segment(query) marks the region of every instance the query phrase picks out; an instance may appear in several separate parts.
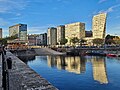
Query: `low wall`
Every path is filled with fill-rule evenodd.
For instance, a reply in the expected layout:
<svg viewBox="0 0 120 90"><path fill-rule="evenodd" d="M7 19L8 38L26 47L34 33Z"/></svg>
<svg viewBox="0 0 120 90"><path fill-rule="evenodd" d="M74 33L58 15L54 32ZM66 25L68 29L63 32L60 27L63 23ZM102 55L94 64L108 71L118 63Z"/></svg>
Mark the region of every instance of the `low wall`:
<svg viewBox="0 0 120 90"><path fill-rule="evenodd" d="M49 83L49 82L39 75L34 71L27 65L18 58L11 53L9 52L6 53L6 58L11 57L12 61L12 69L9 69L9 90L58 90L58 89Z"/></svg>
<svg viewBox="0 0 120 90"><path fill-rule="evenodd" d="M2 85L2 55L0 53L0 90L3 90Z"/></svg>

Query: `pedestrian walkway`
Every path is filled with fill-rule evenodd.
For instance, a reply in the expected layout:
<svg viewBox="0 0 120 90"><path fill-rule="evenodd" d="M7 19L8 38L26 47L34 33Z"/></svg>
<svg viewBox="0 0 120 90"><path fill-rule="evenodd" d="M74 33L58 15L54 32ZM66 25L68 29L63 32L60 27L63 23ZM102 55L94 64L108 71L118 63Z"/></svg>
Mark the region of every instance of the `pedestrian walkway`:
<svg viewBox="0 0 120 90"><path fill-rule="evenodd" d="M48 52L53 54L54 55L64 55L65 53L60 52L53 50L49 48L43 48L44 50Z"/></svg>
<svg viewBox="0 0 120 90"><path fill-rule="evenodd" d="M2 55L0 53L0 90L4 90L2 88Z"/></svg>
<svg viewBox="0 0 120 90"><path fill-rule="evenodd" d="M9 71L9 90L59 90L51 84L45 79L38 74L27 65L22 61L11 53L12 52L7 52L6 54L6 58L9 58L10 57L12 61L12 69L7 70Z"/></svg>
<svg viewBox="0 0 120 90"><path fill-rule="evenodd" d="M53 50L49 48L38 48L40 49L35 49L36 53L39 55L64 55L65 53L58 52Z"/></svg>

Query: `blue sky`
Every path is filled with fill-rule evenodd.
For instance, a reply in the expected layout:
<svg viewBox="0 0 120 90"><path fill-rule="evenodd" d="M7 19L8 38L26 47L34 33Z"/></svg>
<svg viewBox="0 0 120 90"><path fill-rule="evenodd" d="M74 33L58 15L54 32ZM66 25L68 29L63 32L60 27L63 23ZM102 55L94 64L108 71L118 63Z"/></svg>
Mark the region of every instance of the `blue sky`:
<svg viewBox="0 0 120 90"><path fill-rule="evenodd" d="M0 0L0 27L3 28L3 32L4 36L8 35L9 31L9 26L11 26L20 23L27 24L28 26L28 33L31 34L37 34L47 32L47 28L50 27L67 24L69 23L78 22L82 22L86 23L86 30L91 30L92 28L92 19L93 15L95 15L101 12L106 12L108 13L107 18L107 34L120 35L120 0Z"/></svg>

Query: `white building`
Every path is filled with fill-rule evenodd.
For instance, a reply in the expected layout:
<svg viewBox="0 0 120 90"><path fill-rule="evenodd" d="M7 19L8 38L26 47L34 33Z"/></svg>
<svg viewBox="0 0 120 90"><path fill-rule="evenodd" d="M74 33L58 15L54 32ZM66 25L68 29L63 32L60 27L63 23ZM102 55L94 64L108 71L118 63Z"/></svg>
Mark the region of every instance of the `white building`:
<svg viewBox="0 0 120 90"><path fill-rule="evenodd" d="M78 37L76 38L81 39L85 37L85 23L77 22L78 23L73 23L65 25L65 38L68 40L67 45L71 45L71 41L70 43L71 38Z"/></svg>
<svg viewBox="0 0 120 90"><path fill-rule="evenodd" d="M92 24L93 38L97 38L104 39L105 38L106 26L106 15L108 14L104 13L103 13L93 16L93 20L92 23L94 24Z"/></svg>

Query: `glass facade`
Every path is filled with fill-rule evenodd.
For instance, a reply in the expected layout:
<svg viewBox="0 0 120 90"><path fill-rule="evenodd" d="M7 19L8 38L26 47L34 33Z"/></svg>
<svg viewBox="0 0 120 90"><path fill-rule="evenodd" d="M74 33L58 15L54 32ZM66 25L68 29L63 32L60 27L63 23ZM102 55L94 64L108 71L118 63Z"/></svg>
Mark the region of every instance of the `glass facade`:
<svg viewBox="0 0 120 90"><path fill-rule="evenodd" d="M9 27L9 35L10 37L16 35L17 35L18 39L24 41L28 40L27 39L27 25L25 24L19 24Z"/></svg>

